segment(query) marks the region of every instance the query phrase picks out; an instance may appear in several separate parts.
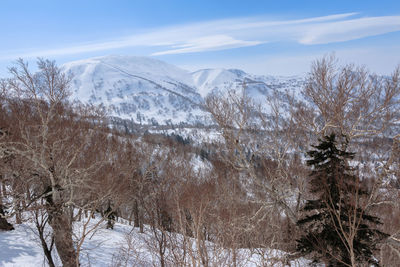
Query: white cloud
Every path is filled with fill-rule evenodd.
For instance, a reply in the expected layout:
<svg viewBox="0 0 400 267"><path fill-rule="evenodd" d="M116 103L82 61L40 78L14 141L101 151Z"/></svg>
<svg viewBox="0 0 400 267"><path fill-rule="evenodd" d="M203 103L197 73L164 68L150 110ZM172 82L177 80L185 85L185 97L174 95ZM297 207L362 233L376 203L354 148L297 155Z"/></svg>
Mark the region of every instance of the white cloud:
<svg viewBox="0 0 400 267"><path fill-rule="evenodd" d="M347 13L332 15L302 19L292 20L280 20L276 21L264 20L255 20L254 18L252 19L256 21L246 21L244 18L240 24L239 20L230 21L226 21L226 25L223 28L226 30L236 30L256 28L274 27L278 26L289 25L312 23L330 21L341 19L353 16L359 14L355 12L351 13Z"/></svg>
<svg viewBox="0 0 400 267"><path fill-rule="evenodd" d="M303 45L323 44L347 41L396 31L400 31L400 16L390 16L355 18L359 13L345 13L333 15L292 20L270 20L258 17L209 21L147 30L145 34L138 34L113 40L88 43L57 48L33 51L17 52L4 51L0 55L0 59L9 59L19 57L30 58L39 56L48 57L61 56L100 51L108 51L131 47L145 47L151 50L153 55L177 54L229 49L257 45L269 42L296 42Z"/></svg>
<svg viewBox="0 0 400 267"><path fill-rule="evenodd" d="M312 25L306 28L303 37L298 41L303 44L322 44L335 42L339 42L357 39L396 31L400 31L400 16L386 16L384 17L373 17L331 22Z"/></svg>
<svg viewBox="0 0 400 267"><path fill-rule="evenodd" d="M226 35L213 35L211 36L207 36L190 40L189 40L183 44L174 46L178 49L172 49L164 51L154 53L151 55L181 54L182 53L198 52L217 50L228 49L240 47L251 46L262 44L258 41L248 41L238 40Z"/></svg>

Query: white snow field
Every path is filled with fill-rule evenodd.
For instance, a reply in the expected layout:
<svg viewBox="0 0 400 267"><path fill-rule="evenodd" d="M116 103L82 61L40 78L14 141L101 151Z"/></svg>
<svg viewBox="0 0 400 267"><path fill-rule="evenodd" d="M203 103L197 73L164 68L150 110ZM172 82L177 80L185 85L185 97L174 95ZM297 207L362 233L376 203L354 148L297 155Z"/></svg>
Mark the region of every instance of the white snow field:
<svg viewBox="0 0 400 267"><path fill-rule="evenodd" d="M146 225L144 233L140 233L138 228L135 228L124 223L115 223L114 230L106 229L106 222L102 221L97 229L88 235L84 242L80 257L81 267L89 267L144 266L160 266L157 250L157 244L150 228ZM48 266L37 235L34 224L28 222L20 225L14 225L16 230L5 232L0 232L0 267L33 267ZM284 253L278 250L257 250L239 249L237 252L237 266L249 267L264 266L284 266L280 260L284 257ZM232 262L232 254L225 250L217 247L212 243L207 242L208 252L214 264L210 266L231 266ZM166 254L166 266L174 266L172 251L167 249ZM82 233L84 221L75 223L74 234L78 236ZM307 266L308 261L304 259L294 261L290 262L290 266ZM182 240L182 236L175 233L168 233L168 240ZM53 249L53 256L56 266L62 266L55 249ZM89 230L95 224L99 222L98 219L93 219L88 225ZM192 246L195 253L196 247L194 240L188 239ZM174 253L181 253L179 249L175 248ZM189 262L186 266L192 266Z"/></svg>

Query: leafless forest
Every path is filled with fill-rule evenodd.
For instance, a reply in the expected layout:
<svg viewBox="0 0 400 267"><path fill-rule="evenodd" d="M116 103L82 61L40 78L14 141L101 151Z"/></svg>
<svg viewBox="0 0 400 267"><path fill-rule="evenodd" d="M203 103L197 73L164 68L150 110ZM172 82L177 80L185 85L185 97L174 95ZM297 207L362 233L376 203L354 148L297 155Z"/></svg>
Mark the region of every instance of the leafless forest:
<svg viewBox="0 0 400 267"><path fill-rule="evenodd" d="M347 226L334 228L352 261L342 261L339 266L367 266L367 262L357 260L356 238L362 224L357 212L374 215L379 219L378 229L387 235L374 243L373 256L381 266L399 266L400 255L400 67L386 76L373 75L366 68L353 65L340 66L334 57L325 57L313 63L300 97L285 93L272 93L263 106L258 106L244 93L232 91L225 95L211 95L203 106L212 116L215 125L198 130L197 134L206 136L210 129L218 133L218 138L209 139L192 136L171 136L150 132L129 134L114 127L101 107L68 101L70 77L61 71L53 61L38 60L38 72L33 73L22 59L10 71L12 78L1 80L0 89L0 228L7 230L12 229L11 218L17 225L29 219L35 223L48 266L55 266L52 256L52 249L57 251L63 266L79 266L81 247L85 240L104 222L111 229L115 220L123 220L142 231L147 231L154 237L147 241L157 256L154 266L241 266L244 249L260 255L257 266L271 266L279 261L282 265L303 257L328 265L335 256L330 247L322 247L319 252L303 254L297 250L297 240L308 230L296 223L304 216L303 206L306 200L319 199L310 189L310 166L306 165L307 152L325 136L333 133L342 137L336 145L356 154L354 159L346 163L353 167L357 181L349 211L335 210L340 222L343 214L349 219L341 222ZM121 251L120 257L113 260L114 266L131 266L125 256L135 249L135 240L127 238L128 251ZM73 231L73 224L78 221L83 222L83 231L78 234ZM286 252L272 257L264 257L271 248ZM92 215L102 216L102 220L91 224ZM50 226L51 234L43 230ZM368 194L360 194L362 188Z"/></svg>

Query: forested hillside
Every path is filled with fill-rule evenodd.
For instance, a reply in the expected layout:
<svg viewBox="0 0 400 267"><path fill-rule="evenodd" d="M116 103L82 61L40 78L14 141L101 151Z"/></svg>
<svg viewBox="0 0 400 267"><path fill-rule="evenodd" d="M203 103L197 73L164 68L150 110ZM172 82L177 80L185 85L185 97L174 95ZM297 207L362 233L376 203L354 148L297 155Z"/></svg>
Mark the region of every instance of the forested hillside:
<svg viewBox="0 0 400 267"><path fill-rule="evenodd" d="M314 62L308 75L303 81L289 82L297 87L283 90L282 86L252 85L249 76L237 70L222 72L205 70L189 74L195 77L199 92L171 79L170 74L183 73L160 63L157 76L161 77L158 86L128 73L123 82L139 92L136 101L152 103L147 107L126 106L111 111L98 103L100 98L116 105L115 98L126 101L110 88L97 99L90 95L76 99L76 78L89 72L72 64L68 73L50 60L38 60L38 71L34 73L22 59L10 71L12 78L0 80L0 228L8 235L27 224L33 228L46 265L71 267L90 265L83 252L95 236L123 228L126 234L117 258L102 259L101 264L112 266L262 266L304 265L308 262L321 263L327 266L397 266L400 258L400 67L388 76L375 75L363 67L352 65L340 66L334 57L325 57ZM235 88L216 89L210 79L212 75L225 78L234 74ZM118 69L111 78L96 77L104 82L96 88L101 91L109 84L118 84ZM168 122L161 126L149 117L151 107L156 108L160 119ZM128 118L135 109L148 111L146 119ZM172 108L175 102L180 114L168 121ZM149 75L147 66L143 66L143 76ZM146 253L140 253L143 245L147 246ZM189 118L186 123L179 123L182 118ZM147 238L135 240L143 233ZM160 96L160 103L155 100L154 95ZM153 91L143 94L146 88ZM191 98L182 100L185 94Z"/></svg>

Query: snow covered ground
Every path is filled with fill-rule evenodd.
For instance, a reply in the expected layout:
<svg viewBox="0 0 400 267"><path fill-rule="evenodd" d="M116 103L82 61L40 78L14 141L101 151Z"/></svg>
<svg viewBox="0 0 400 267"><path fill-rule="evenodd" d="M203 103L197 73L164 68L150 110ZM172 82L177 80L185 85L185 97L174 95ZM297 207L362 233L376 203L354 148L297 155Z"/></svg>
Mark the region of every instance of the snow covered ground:
<svg viewBox="0 0 400 267"><path fill-rule="evenodd" d="M37 233L33 224L29 223L18 225L14 225L15 230L7 232L0 232L0 266L5 267L30 267L47 266L45 257L42 251ZM126 235L131 232L140 240L138 232L132 226L116 223L113 230L105 229L106 222L103 222L93 235L89 235L85 240L81 254L81 266L96 266L100 267L107 266L112 266L113 257L115 257L125 242ZM55 250L53 250L53 254L57 267L62 265ZM149 261L147 266L152 266Z"/></svg>
<svg viewBox="0 0 400 267"><path fill-rule="evenodd" d="M145 233L139 233L139 229L122 223L116 223L113 230L105 229L106 222L102 222L93 234L88 235L84 243L80 258L81 266L101 267L132 266L160 266L154 239L149 228L145 226ZM34 225L31 223L25 223L20 225L15 225L15 230L7 232L0 232L0 266L5 267L34 267L47 266ZM283 266L281 262L277 262L276 259L282 258L283 252L276 250L261 251L242 249L237 251L238 266L261 266L266 263L268 264L263 266ZM220 257L224 258L224 264L214 266L229 266L230 258L230 254L220 249L215 251L214 244L209 243L210 251L211 254L218 252ZM291 266L307 266L307 261L303 259L291 262ZM57 254L53 249L53 257L57 266L62 266ZM75 225L75 235L83 230L81 222ZM180 240L181 236L176 234L172 234L175 240ZM99 221L95 220L89 224L92 226ZM174 266L171 261L167 262L167 266ZM167 258L173 255L167 251ZM262 258L262 253L266 253Z"/></svg>

